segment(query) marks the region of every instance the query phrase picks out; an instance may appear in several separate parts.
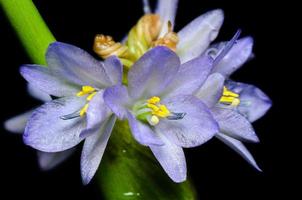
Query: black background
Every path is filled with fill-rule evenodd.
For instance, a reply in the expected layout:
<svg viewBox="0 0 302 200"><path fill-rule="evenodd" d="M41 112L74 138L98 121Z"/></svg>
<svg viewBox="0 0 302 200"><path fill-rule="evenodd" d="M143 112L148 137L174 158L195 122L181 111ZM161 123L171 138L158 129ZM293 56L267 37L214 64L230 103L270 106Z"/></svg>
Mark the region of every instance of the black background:
<svg viewBox="0 0 302 200"><path fill-rule="evenodd" d="M214 8L222 8L225 12L225 22L217 41L230 39L239 27L243 30L242 36L250 35L255 38L255 44L254 51L257 57L247 64L232 77L236 80L254 84L259 87L271 97L274 103L273 107L265 117L255 123L254 126L261 140L261 144L247 144L264 173L259 173L251 167L233 151L217 140L213 140L200 147L186 150L187 161L190 174L197 188L200 198L205 200L222 199L271 199L279 197L286 199L292 199L295 191L294 180L299 178L293 173L295 165L289 160L295 147L292 141L296 140L299 131L290 131L288 123L291 117L285 112L291 107L299 103L295 100L290 104L286 101L293 98L288 88L292 88L293 83L287 82L292 77L285 73L290 71L291 66L284 60L289 60L284 54L287 50L283 45L293 38L286 38L282 31L290 26L284 18L286 10L284 2L264 5L262 1L238 1L208 0L196 1L180 0L176 23L176 31L199 15ZM1 157L0 170L1 176L0 199L13 199L17 198L30 199L98 199L98 188L95 182L87 186L82 186L79 165L80 150L66 162L54 170L47 172L41 172L38 167L34 150L24 145L21 136L8 133L1 126L0 141L0 151ZM58 40L78 46L92 53L91 47L95 33L102 33L111 35L117 40L121 39L124 35L136 22L142 14L141 0L106 1L102 0L71 1L53 0L34 0L37 7ZM25 89L25 82L18 73L19 66L30 61L9 24L1 11L0 18L1 84L0 88L1 94L1 123L7 118L29 109L39 103L28 96Z"/></svg>

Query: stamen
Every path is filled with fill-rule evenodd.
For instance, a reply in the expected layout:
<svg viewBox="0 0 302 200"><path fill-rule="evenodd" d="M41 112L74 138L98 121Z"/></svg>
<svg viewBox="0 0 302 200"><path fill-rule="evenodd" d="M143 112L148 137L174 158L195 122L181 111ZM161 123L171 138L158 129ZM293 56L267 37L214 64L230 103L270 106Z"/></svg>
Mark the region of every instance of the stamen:
<svg viewBox="0 0 302 200"><path fill-rule="evenodd" d="M167 119L172 120L179 120L184 118L186 114L187 113L176 113L172 112L170 116L167 117Z"/></svg>
<svg viewBox="0 0 302 200"><path fill-rule="evenodd" d="M77 93L77 96L80 97L91 93L96 91L96 89L91 86L83 86L81 91Z"/></svg>
<svg viewBox="0 0 302 200"><path fill-rule="evenodd" d="M223 89L223 94L219 101L220 103L227 104L233 106L238 106L240 103L239 95L229 90L225 87Z"/></svg>
<svg viewBox="0 0 302 200"><path fill-rule="evenodd" d="M68 120L80 117L80 113L81 112L77 111L76 112L66 115L60 117L60 119L64 120Z"/></svg>
<svg viewBox="0 0 302 200"><path fill-rule="evenodd" d="M156 96L153 97L147 100L147 107L151 109L152 111L151 110L152 115L154 115L158 117L164 118L170 115L170 111L168 109L165 105L160 104L160 98Z"/></svg>
<svg viewBox="0 0 302 200"><path fill-rule="evenodd" d="M93 97L97 94L97 92L93 92L93 93L89 95L86 99L87 101L91 101Z"/></svg>
<svg viewBox="0 0 302 200"><path fill-rule="evenodd" d="M89 105L88 102L87 105L86 103L82 109L81 109L79 114L80 114L81 117L83 117L86 113L88 109Z"/></svg>

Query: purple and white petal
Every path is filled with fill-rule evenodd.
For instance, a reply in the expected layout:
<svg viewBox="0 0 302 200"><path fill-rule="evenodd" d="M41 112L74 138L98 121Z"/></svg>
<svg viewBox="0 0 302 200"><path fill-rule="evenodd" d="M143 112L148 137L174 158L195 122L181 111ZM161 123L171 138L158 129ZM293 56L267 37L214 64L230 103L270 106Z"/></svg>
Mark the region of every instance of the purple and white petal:
<svg viewBox="0 0 302 200"><path fill-rule="evenodd" d="M116 85L118 86L115 86L105 89L103 97L106 104L119 119L123 119L127 117L127 105L130 104L130 100L126 86L120 85Z"/></svg>
<svg viewBox="0 0 302 200"><path fill-rule="evenodd" d="M212 112L219 125L220 129L220 133L221 132L239 140L246 140L252 142L259 142L259 140L250 122L242 115L236 111L232 109L217 107L213 108L212 107Z"/></svg>
<svg viewBox="0 0 302 200"><path fill-rule="evenodd" d="M187 176L187 170L185 156L183 150L180 146L176 145L171 142L166 138L162 135L162 140L166 143L162 146L150 146L150 148L152 152L161 165L164 170L168 175L174 182L179 183L185 181Z"/></svg>
<svg viewBox="0 0 302 200"><path fill-rule="evenodd" d="M253 39L250 37L246 37L237 41L232 48L213 69L213 73L217 72L225 76L225 77L229 77L231 74L237 70L251 57L252 53L253 43ZM224 42L215 45L207 51L215 51L219 52L226 44L228 42Z"/></svg>
<svg viewBox="0 0 302 200"><path fill-rule="evenodd" d="M257 164L255 160L251 154L248 150L243 144L243 143L238 140L228 136L222 133L218 133L216 136L216 137L227 145L235 151L240 155L250 164L256 169L259 171L262 171Z"/></svg>
<svg viewBox="0 0 302 200"><path fill-rule="evenodd" d="M153 96L159 96L166 88L171 82L179 69L180 63L178 56L174 52L169 49L165 47L160 46L152 49L146 53L133 65L129 71L128 76L128 84L130 97L134 99L143 98L149 98Z"/></svg>
<svg viewBox="0 0 302 200"><path fill-rule="evenodd" d="M75 149L76 148L72 148L61 152L51 153L50 153L39 151L37 153L39 165L42 170L50 170L54 168L63 162L74 153Z"/></svg>
<svg viewBox="0 0 302 200"><path fill-rule="evenodd" d="M26 126L26 124L28 120L32 114L33 110L32 110L16 116L9 119L4 122L4 128L9 131L13 133L22 134L23 134Z"/></svg>
<svg viewBox="0 0 302 200"><path fill-rule="evenodd" d="M162 145L164 144L160 137L159 137L157 133L152 130L150 126L139 121L129 112L128 112L127 116L130 128L132 133L134 137L140 144L148 146L151 145Z"/></svg>
<svg viewBox="0 0 302 200"><path fill-rule="evenodd" d="M27 89L29 94L33 97L43 102L51 101L52 99L50 95L44 92L31 84L27 84Z"/></svg>
<svg viewBox="0 0 302 200"><path fill-rule="evenodd" d="M122 83L123 71L123 67L121 62L116 56L112 56L108 58L103 62L103 65L106 73L108 76L110 80L112 85L120 84Z"/></svg>
<svg viewBox="0 0 302 200"><path fill-rule="evenodd" d="M89 85L100 89L111 85L110 79L106 73L102 63L95 59L85 51L77 47L72 45L59 42L55 42L50 44L47 51L46 56L48 66L53 73L75 84L82 85Z"/></svg>
<svg viewBox="0 0 302 200"><path fill-rule="evenodd" d="M217 104L222 95L225 79L223 76L218 73L213 73L208 77L206 81L195 94L195 96L199 98L201 100L210 108L211 108Z"/></svg>
<svg viewBox="0 0 302 200"><path fill-rule="evenodd" d="M173 81L164 93L171 97L173 96L180 95L191 95L198 90L205 81L210 73L212 69L212 67L213 59L207 55L203 55L196 58L181 65L179 70L177 74L175 76Z"/></svg>
<svg viewBox="0 0 302 200"><path fill-rule="evenodd" d="M86 137L92 132L96 132L93 130L98 129L99 129L100 126L111 114L112 113L105 103L103 97L104 90L102 90L98 92L97 93L89 103L89 104L86 115L87 117L87 124L86 128L80 135L80 137Z"/></svg>
<svg viewBox="0 0 302 200"><path fill-rule="evenodd" d="M181 113L185 113L185 115L182 119L174 120L164 119L160 120L159 124L155 126L156 132L160 132L164 134L170 141L179 146L184 147L195 147L201 145L209 140L219 131L218 126L216 122L211 114L209 110L202 101L193 96L177 96L163 100L163 104L166 105L170 112Z"/></svg>
<svg viewBox="0 0 302 200"><path fill-rule="evenodd" d="M52 73L48 68L37 65L25 65L20 68L20 72L23 77L34 87L50 95L57 96L55 97L60 97L74 95L78 92L79 88L80 87L69 83L68 83L63 79L55 76Z"/></svg>
<svg viewBox="0 0 302 200"><path fill-rule="evenodd" d="M205 13L194 20L186 26L180 31L178 33L179 38L179 42L177 48L177 53L180 57L182 63L190 60L200 55L207 49L209 45L217 36L222 25L224 17L223 11L219 9Z"/></svg>
<svg viewBox="0 0 302 200"><path fill-rule="evenodd" d="M112 116L105 121L101 127L101 128L96 130L95 133L86 138L84 144L81 157L81 170L82 180L85 185L89 183L98 169L100 163L106 147L113 128L116 120L116 117L112 115Z"/></svg>
<svg viewBox="0 0 302 200"><path fill-rule="evenodd" d="M162 28L160 33L159 36L160 37L164 36L168 31L168 22L170 21L173 27L174 25L177 8L178 2L178 0L158 0L156 9L155 13L159 15L162 23Z"/></svg>
<svg viewBox="0 0 302 200"><path fill-rule="evenodd" d="M86 126L85 120L81 117L77 117L72 119L64 120L60 117L79 111L83 107L85 103L85 99L76 97L65 97L48 102L43 105L35 110L32 115L27 124L23 137L24 143L38 150L46 152L56 152L63 151L75 146L83 140L79 136L81 132Z"/></svg>
<svg viewBox="0 0 302 200"><path fill-rule="evenodd" d="M268 96L262 91L258 88L252 85L248 84L240 83L231 81L227 81L226 84L229 89L232 90L240 95L241 104L238 107L238 111L243 115L251 122L253 122L265 115L272 105L272 102Z"/></svg>

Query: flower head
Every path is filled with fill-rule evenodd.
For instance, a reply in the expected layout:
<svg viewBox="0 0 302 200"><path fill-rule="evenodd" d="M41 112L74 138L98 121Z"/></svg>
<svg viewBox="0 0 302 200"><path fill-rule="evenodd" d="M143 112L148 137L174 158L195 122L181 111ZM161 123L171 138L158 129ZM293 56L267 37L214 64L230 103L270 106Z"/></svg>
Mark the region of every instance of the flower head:
<svg viewBox="0 0 302 200"><path fill-rule="evenodd" d="M218 129L216 122L209 111L205 104L192 95L203 83L209 74L211 70L213 60L208 56L202 56L181 65L179 58L174 52L165 47L155 47L143 55L130 69L128 75L128 87L124 86L115 86L108 89L104 92L104 98L106 103L117 116L121 119L128 119L131 130L135 138L139 143L149 146L151 150L169 176L176 182L183 182L186 178L186 165L182 147L194 147L204 143L214 136Z"/></svg>
<svg viewBox="0 0 302 200"><path fill-rule="evenodd" d="M34 111L27 123L23 137L25 143L43 152L60 152L69 149L73 147L85 139L81 161L81 170L84 183L88 183L93 176L99 164L115 121L115 118L108 107L104 104L103 97L104 90L108 87L121 83L122 73L122 67L120 61L114 57L110 57L102 63L94 59L88 54L79 48L63 43L55 42L49 46L46 56L48 68L42 66L32 65L25 65L21 67L21 74L28 82L49 95L56 97L55 99L46 103Z"/></svg>

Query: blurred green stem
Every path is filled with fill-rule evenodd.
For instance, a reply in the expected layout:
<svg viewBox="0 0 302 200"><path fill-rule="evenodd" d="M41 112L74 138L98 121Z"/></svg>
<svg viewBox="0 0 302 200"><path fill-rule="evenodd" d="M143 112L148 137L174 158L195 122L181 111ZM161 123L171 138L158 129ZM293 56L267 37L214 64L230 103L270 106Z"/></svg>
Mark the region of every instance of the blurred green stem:
<svg viewBox="0 0 302 200"><path fill-rule="evenodd" d="M127 122L123 121L118 121L115 126L99 170L96 176L98 182L103 192L105 199L112 200L142 199L147 200L192 200L196 199L195 191L189 181L179 184L172 182L160 166L148 148L141 145L134 141L129 129ZM37 64L45 64L45 53L49 44L56 40L43 20L35 6L31 0L0 0L0 4L7 17L32 61Z"/></svg>
<svg viewBox="0 0 302 200"><path fill-rule="evenodd" d="M39 64L45 64L45 53L49 44L55 41L54 37L43 20L35 6L31 0L0 0L0 4L8 19L19 38L29 56L34 63Z"/></svg>

